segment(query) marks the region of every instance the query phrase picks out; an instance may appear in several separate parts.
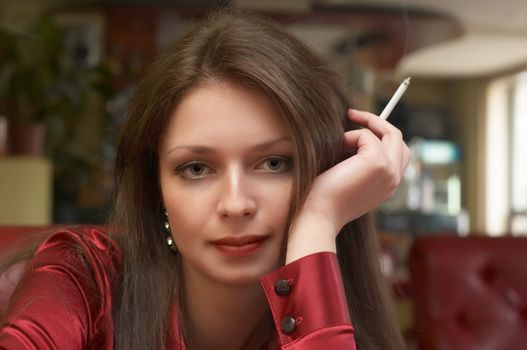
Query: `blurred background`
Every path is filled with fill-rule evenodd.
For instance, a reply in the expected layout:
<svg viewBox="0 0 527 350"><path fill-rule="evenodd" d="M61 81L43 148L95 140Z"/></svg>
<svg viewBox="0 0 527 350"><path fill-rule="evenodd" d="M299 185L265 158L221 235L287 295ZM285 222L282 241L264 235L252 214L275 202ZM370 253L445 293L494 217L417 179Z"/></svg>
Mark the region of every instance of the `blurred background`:
<svg viewBox="0 0 527 350"><path fill-rule="evenodd" d="M279 21L291 32L323 55L350 85L354 107L379 113L405 77L412 76L411 86L388 119L401 129L414 155L397 195L376 213L382 249L381 264L392 289L398 320L411 348L436 349L519 349L527 343L527 272L527 175L527 4L524 0L369 0L253 0L209 1L173 0L153 1L141 0L1 0L0 5L0 226L44 226L60 224L103 224L111 211L116 135L126 117L128 105L140 76L159 50L216 7L227 6L254 11ZM426 250L440 246L440 253ZM455 290L440 292L445 285ZM480 311L483 305L492 311Z"/></svg>

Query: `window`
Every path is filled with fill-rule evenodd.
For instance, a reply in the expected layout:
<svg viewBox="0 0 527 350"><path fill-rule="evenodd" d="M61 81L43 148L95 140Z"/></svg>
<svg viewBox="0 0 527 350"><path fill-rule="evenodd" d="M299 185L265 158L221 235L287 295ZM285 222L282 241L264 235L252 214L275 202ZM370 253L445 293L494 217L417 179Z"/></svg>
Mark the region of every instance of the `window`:
<svg viewBox="0 0 527 350"><path fill-rule="evenodd" d="M510 114L511 124L511 178L511 186L510 191L511 199L510 230L514 233L522 233L527 234L527 72L523 72L516 77L513 87L512 100L512 109Z"/></svg>
<svg viewBox="0 0 527 350"><path fill-rule="evenodd" d="M487 107L486 148L486 227L489 234L494 235L509 233L527 235L527 71L511 77L498 79L489 85Z"/></svg>

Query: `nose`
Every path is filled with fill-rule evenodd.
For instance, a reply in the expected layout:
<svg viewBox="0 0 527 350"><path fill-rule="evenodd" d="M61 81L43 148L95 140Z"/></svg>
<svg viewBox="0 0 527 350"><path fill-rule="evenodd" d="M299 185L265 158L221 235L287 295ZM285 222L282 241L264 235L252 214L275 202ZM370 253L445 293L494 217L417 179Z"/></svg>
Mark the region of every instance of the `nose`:
<svg viewBox="0 0 527 350"><path fill-rule="evenodd" d="M251 185L248 176L244 173L242 169L234 168L227 171L221 184L220 192L220 197L218 202L217 211L220 216L224 218L236 218L251 217L256 213L257 207L255 199L251 193Z"/></svg>

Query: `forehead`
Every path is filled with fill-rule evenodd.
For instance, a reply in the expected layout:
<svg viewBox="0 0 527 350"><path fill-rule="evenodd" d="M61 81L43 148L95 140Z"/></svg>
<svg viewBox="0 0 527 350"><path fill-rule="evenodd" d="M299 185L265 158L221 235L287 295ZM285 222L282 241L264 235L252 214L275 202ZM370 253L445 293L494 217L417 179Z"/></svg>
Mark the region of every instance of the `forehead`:
<svg viewBox="0 0 527 350"><path fill-rule="evenodd" d="M248 141L259 141L263 139L287 137L289 133L277 109L269 98L256 90L226 82L213 82L196 88L189 93L179 104L171 114L163 140L164 147L169 146L175 142L202 142L225 141L231 142Z"/></svg>

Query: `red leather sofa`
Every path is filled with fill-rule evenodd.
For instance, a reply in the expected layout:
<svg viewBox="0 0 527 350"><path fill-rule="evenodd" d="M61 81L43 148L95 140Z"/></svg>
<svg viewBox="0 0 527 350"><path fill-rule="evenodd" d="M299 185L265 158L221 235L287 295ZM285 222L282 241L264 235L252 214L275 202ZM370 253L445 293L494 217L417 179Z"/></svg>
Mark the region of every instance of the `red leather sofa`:
<svg viewBox="0 0 527 350"><path fill-rule="evenodd" d="M419 349L434 350L460 349L465 350L514 350L527 349L527 237L505 237L493 238L482 236L472 236L464 237L443 235L419 238L414 242L409 255L409 267L411 275L410 288L414 311L414 332Z"/></svg>

